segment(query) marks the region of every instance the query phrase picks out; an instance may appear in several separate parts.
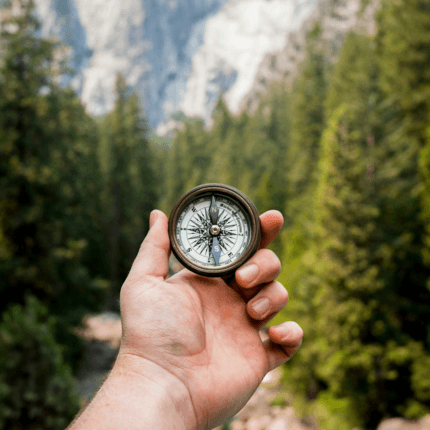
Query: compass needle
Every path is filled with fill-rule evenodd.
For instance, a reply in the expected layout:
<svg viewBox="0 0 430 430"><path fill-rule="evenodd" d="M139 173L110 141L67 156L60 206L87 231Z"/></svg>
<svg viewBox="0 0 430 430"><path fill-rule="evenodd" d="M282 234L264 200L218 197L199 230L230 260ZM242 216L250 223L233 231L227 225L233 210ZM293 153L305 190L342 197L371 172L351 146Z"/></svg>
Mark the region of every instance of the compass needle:
<svg viewBox="0 0 430 430"><path fill-rule="evenodd" d="M211 252L215 260L216 265L219 266L219 260L221 252L220 244L219 243L217 238L215 237L214 236L213 241Z"/></svg>
<svg viewBox="0 0 430 430"><path fill-rule="evenodd" d="M212 195L212 198L210 208L209 207L210 218L212 225L217 225L219 216L219 210L214 195Z"/></svg>

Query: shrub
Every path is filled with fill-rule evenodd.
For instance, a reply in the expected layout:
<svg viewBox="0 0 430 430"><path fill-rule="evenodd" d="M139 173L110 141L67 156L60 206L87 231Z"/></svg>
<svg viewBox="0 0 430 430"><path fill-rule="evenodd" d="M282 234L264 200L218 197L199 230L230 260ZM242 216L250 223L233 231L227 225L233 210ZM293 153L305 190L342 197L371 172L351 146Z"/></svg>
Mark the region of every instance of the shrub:
<svg viewBox="0 0 430 430"><path fill-rule="evenodd" d="M71 369L63 360L62 347L54 340L54 334L56 319L48 314L46 307L33 296L28 295L25 301L25 306L15 304L10 306L3 315L0 325L0 430L51 430L64 429L73 418L79 409L79 401L76 389L76 382L72 375Z"/></svg>

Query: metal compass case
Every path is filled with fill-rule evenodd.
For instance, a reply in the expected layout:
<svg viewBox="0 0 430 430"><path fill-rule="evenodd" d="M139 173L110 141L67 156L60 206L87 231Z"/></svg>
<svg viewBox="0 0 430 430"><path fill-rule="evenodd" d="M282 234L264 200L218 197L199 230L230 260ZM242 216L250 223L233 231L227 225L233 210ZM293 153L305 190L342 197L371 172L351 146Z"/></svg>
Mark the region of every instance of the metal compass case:
<svg viewBox="0 0 430 430"><path fill-rule="evenodd" d="M198 186L187 193L177 202L170 215L168 228L170 241L173 253L181 264L190 270L198 274L211 277L228 275L232 273L252 256L259 247L261 235L259 215L255 206L247 196L235 188L223 184L211 183Z"/></svg>

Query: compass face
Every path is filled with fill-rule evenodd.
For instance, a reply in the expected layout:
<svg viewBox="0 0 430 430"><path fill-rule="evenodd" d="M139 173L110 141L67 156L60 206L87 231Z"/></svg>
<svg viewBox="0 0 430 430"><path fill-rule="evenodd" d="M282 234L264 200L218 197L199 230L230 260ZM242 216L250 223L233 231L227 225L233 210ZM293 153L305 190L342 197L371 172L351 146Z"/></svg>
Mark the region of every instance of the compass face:
<svg viewBox="0 0 430 430"><path fill-rule="evenodd" d="M198 264L208 267L220 267L228 265L239 258L246 249L249 243L251 234L251 227L249 217L238 203L227 197L214 194L215 201L218 206L219 213L217 223L219 234L212 236L211 231L210 207L212 200L212 195L202 196L191 202L185 207L179 216L176 227L176 235L178 243L188 258ZM220 253L218 265L212 252L215 236L218 240Z"/></svg>
<svg viewBox="0 0 430 430"><path fill-rule="evenodd" d="M172 211L169 221L169 232L173 253L184 266L197 273L209 276L219 276L230 273L249 258L258 248L260 237L260 230L258 212L250 200L238 190L221 184L209 184L194 188L182 198Z"/></svg>

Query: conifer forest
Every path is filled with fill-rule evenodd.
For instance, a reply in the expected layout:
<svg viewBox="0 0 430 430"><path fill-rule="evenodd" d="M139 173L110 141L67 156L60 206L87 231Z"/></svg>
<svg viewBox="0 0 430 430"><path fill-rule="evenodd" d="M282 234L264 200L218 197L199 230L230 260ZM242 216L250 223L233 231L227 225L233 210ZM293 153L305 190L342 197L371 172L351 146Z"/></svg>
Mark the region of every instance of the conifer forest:
<svg viewBox="0 0 430 430"><path fill-rule="evenodd" d="M72 89L62 84L62 77L70 73L62 45L38 37L39 21L34 17L32 1L21 0L23 13L2 21L0 32L0 290L3 299L0 304L0 430L63 430L81 407L74 376L84 347L72 329L80 325L84 316L108 310L118 311L118 293L148 228L149 214L156 207L168 214L178 198L195 185L216 181L238 187L254 201L260 213L273 208L282 212L285 220L283 230L272 246L284 266L279 279L289 291L290 303L269 325L286 320L296 320L304 330L304 341L297 355L283 367L282 381L302 415L314 414L323 430L375 429L383 417L419 418L430 413L430 0L383 0L376 18L377 33L371 37L352 32L345 39L337 63L329 61L319 41L319 23L308 33L306 55L292 84L272 83L257 109L232 115L222 98L217 103L210 128L202 119L181 117L172 139L162 144L147 125L141 103L121 74L117 75L115 108L103 118L91 118Z"/></svg>

